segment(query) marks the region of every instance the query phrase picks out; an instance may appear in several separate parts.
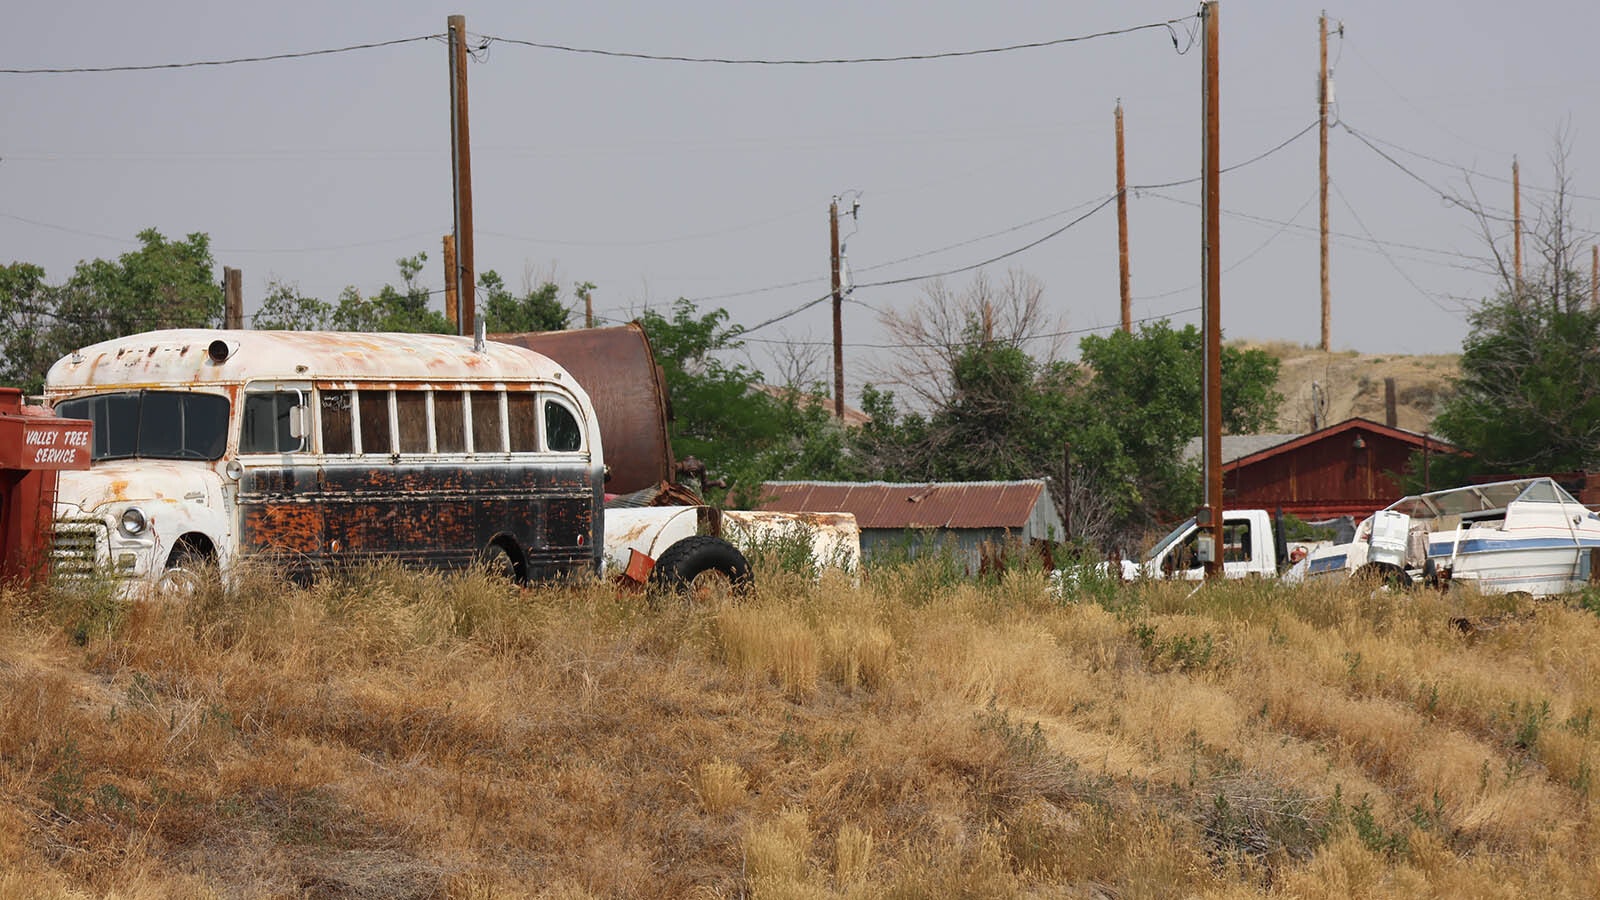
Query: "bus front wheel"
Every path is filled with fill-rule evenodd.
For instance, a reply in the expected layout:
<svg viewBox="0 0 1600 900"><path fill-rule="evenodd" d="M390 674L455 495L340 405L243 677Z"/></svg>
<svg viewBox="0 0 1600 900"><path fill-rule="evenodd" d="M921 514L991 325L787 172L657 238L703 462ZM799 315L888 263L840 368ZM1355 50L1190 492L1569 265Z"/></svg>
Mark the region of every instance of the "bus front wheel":
<svg viewBox="0 0 1600 900"><path fill-rule="evenodd" d="M214 562L206 551L189 542L181 542L170 555L166 567L156 584L158 595L168 599L190 599L198 592L204 580L206 570L214 567Z"/></svg>

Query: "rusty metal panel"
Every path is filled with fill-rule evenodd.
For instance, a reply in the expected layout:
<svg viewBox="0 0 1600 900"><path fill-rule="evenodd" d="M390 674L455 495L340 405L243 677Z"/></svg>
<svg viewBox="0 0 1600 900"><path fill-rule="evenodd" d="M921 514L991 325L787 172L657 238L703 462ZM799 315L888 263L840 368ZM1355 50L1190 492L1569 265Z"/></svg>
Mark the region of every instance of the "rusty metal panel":
<svg viewBox="0 0 1600 900"><path fill-rule="evenodd" d="M1020 481L1016 482L966 482L902 484L877 482L859 483L825 482L769 482L763 485L763 510L790 512L835 511L852 513L861 529L948 528L957 529L1024 528L1044 494L1044 481Z"/></svg>
<svg viewBox="0 0 1600 900"><path fill-rule="evenodd" d="M59 471L89 469L90 425L87 421L56 418L45 408L24 406L20 390L0 387L0 582L30 581L44 574L53 535L53 504Z"/></svg>
<svg viewBox="0 0 1600 900"><path fill-rule="evenodd" d="M512 538L521 552L530 580L597 573L601 547L596 539L600 502L586 471L531 462L526 464L392 465L359 463L247 469L240 486L241 548L247 553L277 554L311 566L384 558L448 568L466 565L500 535Z"/></svg>
<svg viewBox="0 0 1600 900"><path fill-rule="evenodd" d="M489 335L490 340L535 350L566 369L589 396L599 420L604 457L611 474L605 491L615 494L633 493L673 480L674 464L668 434L668 412L666 388L644 330L635 322L623 326L564 331Z"/></svg>

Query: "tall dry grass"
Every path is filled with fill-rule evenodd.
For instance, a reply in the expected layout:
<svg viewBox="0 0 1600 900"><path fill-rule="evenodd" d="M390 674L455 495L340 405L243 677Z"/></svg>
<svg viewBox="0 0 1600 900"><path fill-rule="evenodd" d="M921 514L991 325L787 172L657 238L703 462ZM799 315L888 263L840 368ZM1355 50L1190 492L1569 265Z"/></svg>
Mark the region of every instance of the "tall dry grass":
<svg viewBox="0 0 1600 900"><path fill-rule="evenodd" d="M94 590L0 591L0 897L1117 897L1585 897L1600 883L1594 774L1600 759L1600 620L1579 597L1569 602L1273 585L1093 585L1062 601L1029 570L971 584L934 559L846 575L762 579L751 596L704 605L646 602L599 585L519 591L481 573L447 577L389 567L352 571L300 588L264 570L180 602L119 603Z"/></svg>

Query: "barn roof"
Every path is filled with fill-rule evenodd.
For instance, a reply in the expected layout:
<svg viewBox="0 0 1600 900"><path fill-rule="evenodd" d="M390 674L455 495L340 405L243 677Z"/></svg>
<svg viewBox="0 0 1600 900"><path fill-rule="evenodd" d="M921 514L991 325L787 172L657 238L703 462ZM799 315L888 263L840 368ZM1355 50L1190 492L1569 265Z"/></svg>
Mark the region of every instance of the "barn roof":
<svg viewBox="0 0 1600 900"><path fill-rule="evenodd" d="M911 483L864 482L764 482L762 509L777 511L846 511L854 514L861 529L948 528L954 529L1023 528L1048 494L1044 480L993 482L933 482ZM1053 503L1047 503L1049 518L1055 518Z"/></svg>
<svg viewBox="0 0 1600 900"><path fill-rule="evenodd" d="M1318 430L1304 434L1222 435L1222 463L1229 469L1251 464L1265 458L1294 450L1312 443L1358 429L1421 448L1425 445L1435 450L1453 451L1455 447L1436 437L1382 424L1362 417L1354 417ZM1184 460L1199 462L1201 458L1201 438L1195 437L1187 443L1181 453Z"/></svg>

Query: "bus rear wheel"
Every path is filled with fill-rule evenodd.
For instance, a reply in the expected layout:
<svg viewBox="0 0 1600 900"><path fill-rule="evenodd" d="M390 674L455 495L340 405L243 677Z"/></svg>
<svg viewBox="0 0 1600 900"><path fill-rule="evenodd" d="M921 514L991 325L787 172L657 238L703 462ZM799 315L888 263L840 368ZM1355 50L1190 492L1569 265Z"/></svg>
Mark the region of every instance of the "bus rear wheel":
<svg viewBox="0 0 1600 900"><path fill-rule="evenodd" d="M526 573L516 554L501 541L495 541L488 545L480 555L479 563L489 575L509 581L514 584L521 585L526 583Z"/></svg>

